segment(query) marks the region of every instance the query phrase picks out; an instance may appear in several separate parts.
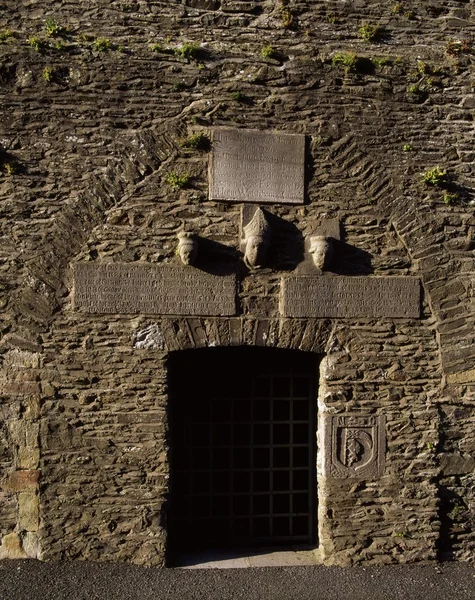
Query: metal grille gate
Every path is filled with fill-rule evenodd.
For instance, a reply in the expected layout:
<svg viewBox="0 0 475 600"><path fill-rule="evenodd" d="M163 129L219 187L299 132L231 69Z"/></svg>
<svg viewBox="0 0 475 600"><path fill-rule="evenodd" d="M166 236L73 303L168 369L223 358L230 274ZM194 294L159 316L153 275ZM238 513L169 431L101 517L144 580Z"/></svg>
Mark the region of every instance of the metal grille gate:
<svg viewBox="0 0 475 600"><path fill-rule="evenodd" d="M263 348L238 347L185 351L171 355L169 367L171 455L171 498L169 516L169 545L172 552L227 546L240 547L279 545L314 544L316 540L316 474L315 470L316 393L316 361L314 355L293 351Z"/></svg>

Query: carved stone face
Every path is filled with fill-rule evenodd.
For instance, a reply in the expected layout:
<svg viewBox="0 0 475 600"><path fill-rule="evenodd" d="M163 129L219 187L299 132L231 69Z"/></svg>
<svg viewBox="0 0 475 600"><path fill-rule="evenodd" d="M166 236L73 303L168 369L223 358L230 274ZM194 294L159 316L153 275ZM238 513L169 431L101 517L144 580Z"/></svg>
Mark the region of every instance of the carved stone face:
<svg viewBox="0 0 475 600"><path fill-rule="evenodd" d="M194 263L196 259L197 253L197 249L195 245L191 244L181 244L179 247L179 255L182 261L186 265L190 265Z"/></svg>
<svg viewBox="0 0 475 600"><path fill-rule="evenodd" d="M179 240L178 247L178 253L182 261L185 265L189 265L194 264L198 253L198 244L196 239L190 234L181 233L177 235Z"/></svg>
<svg viewBox="0 0 475 600"><path fill-rule="evenodd" d="M330 263L333 251L333 246L329 237L321 236L315 236L310 238L310 246L309 251L312 256L313 261L316 267L322 270L328 267L329 263Z"/></svg>
<svg viewBox="0 0 475 600"><path fill-rule="evenodd" d="M245 255L245 260L247 264L251 267L259 267L265 265L269 245L266 241L259 237L255 236L251 236L246 240Z"/></svg>

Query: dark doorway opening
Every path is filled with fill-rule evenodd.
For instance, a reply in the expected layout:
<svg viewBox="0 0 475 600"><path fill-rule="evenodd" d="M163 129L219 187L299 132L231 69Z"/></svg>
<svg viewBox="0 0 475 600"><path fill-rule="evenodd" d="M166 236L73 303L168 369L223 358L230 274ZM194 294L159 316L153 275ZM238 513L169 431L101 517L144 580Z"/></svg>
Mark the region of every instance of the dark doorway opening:
<svg viewBox="0 0 475 600"><path fill-rule="evenodd" d="M316 464L317 363L315 354L271 348L236 347L197 349L172 353L169 362L169 399L171 459L170 496L168 519L168 542L171 560L176 553L191 552L220 548L292 547L316 544L317 523Z"/></svg>

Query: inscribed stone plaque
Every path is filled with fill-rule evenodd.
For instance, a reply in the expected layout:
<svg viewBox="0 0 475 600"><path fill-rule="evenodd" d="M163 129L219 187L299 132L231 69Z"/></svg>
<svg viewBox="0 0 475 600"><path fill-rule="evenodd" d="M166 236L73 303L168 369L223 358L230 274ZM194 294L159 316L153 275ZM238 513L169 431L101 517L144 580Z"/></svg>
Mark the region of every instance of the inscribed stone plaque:
<svg viewBox="0 0 475 600"><path fill-rule="evenodd" d="M364 277L332 276L300 277L294 276L282 279L280 306L281 314L286 317L329 318L420 318L420 283L418 278L410 277Z"/></svg>
<svg viewBox="0 0 475 600"><path fill-rule="evenodd" d="M218 129L214 131L209 175L210 199L260 203L284 203L299 204L304 202L305 137L302 135L265 132L248 130Z"/></svg>
<svg viewBox="0 0 475 600"><path fill-rule="evenodd" d="M131 314L170 315L227 316L236 314L236 291L235 276L219 276L210 274L191 267L182 267L166 265L108 264L83 263L74 266L74 308L83 312L102 314L108 313Z"/></svg>
<svg viewBox="0 0 475 600"><path fill-rule="evenodd" d="M344 414L332 415L327 413L323 415L324 421L324 473L326 477L337 478L358 478L369 479L381 476L384 470L385 458L385 416L377 415Z"/></svg>

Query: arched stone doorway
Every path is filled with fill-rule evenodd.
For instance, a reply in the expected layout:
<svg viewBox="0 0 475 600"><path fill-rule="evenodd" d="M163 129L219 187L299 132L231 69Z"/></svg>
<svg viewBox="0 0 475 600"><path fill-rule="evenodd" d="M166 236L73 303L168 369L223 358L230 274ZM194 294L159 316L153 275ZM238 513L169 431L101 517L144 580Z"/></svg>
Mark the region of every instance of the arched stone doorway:
<svg viewBox="0 0 475 600"><path fill-rule="evenodd" d="M316 354L294 350L240 346L199 349L171 353L169 359L171 468L168 522L168 543L171 557L177 553L219 548L242 548L276 546L314 545L317 540L316 440L318 359Z"/></svg>

